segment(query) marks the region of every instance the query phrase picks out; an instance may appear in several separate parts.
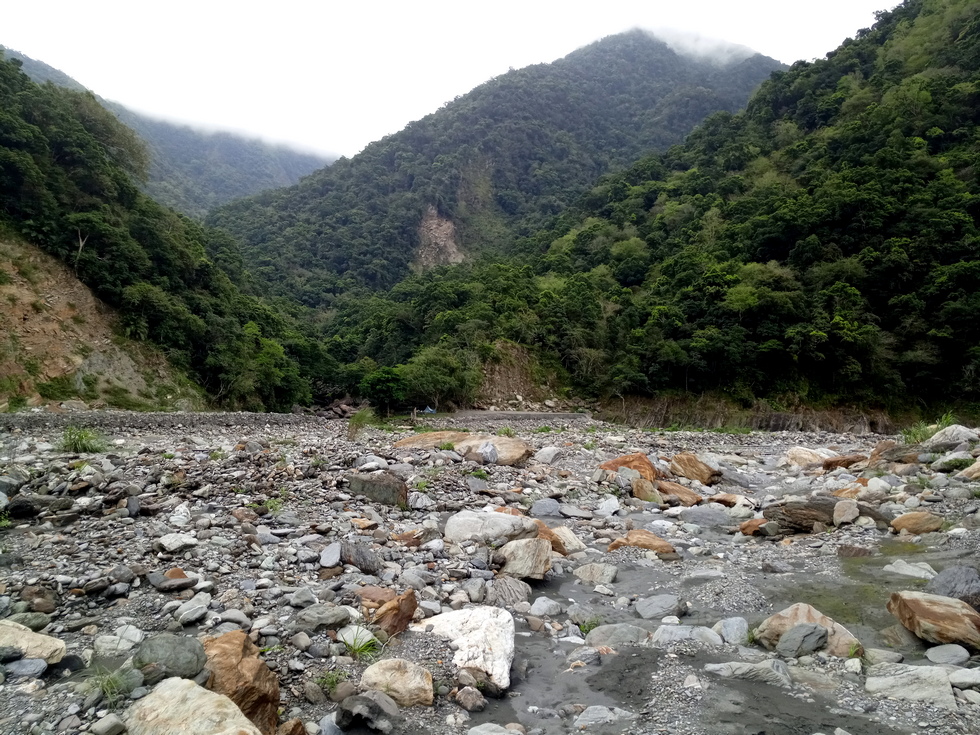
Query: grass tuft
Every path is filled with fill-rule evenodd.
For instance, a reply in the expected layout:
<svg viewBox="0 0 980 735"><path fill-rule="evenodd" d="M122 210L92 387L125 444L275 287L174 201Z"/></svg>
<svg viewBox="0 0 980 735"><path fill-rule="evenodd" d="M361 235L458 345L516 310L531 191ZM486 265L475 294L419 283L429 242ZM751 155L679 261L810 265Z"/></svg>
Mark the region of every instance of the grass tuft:
<svg viewBox="0 0 980 735"><path fill-rule="evenodd" d="M91 453L104 451L106 447L105 439L97 432L93 430L70 425L64 429L59 446L62 451L77 453Z"/></svg>

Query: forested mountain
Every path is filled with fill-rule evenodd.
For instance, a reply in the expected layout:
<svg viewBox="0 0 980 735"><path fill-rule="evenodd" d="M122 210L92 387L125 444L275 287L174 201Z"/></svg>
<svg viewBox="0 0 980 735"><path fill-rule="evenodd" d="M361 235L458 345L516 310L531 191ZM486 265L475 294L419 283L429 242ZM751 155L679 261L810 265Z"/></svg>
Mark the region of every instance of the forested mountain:
<svg viewBox="0 0 980 735"><path fill-rule="evenodd" d="M868 401L898 404L980 400L980 5L972 0L908 0L823 59L778 72L754 95L745 113L715 113L682 144L605 178L547 228L518 243L523 255L510 261L475 263L413 275L384 295L341 297L329 327L337 357L349 363L412 364L493 359L493 341L505 338L533 348L578 390L619 394L718 390L748 402L765 396L773 403Z"/></svg>
<svg viewBox="0 0 980 735"><path fill-rule="evenodd" d="M303 177L329 163L331 159L225 132L207 132L157 119L132 111L120 104L99 99L100 103L109 109L146 142L150 156L148 175L143 188L155 200L197 219L202 219L209 210L218 205L266 190L295 184ZM86 91L83 86L63 72L15 51L1 48L8 57L21 60L23 71L38 83L49 82L77 91Z"/></svg>
<svg viewBox="0 0 980 735"><path fill-rule="evenodd" d="M358 287L389 288L405 277L411 264L430 266L485 252L504 252L518 234L527 234L543 226L605 172L628 164L642 154L679 142L705 115L718 110L734 111L742 107L753 89L781 64L756 54L725 64L681 55L645 32L635 31L600 40L555 62L515 70L491 80L399 132L374 143L352 158L343 158L291 188L266 193L222 207L211 214L208 223L223 227L240 239L254 275L281 294L315 307L329 306L337 295Z"/></svg>
<svg viewBox="0 0 980 735"><path fill-rule="evenodd" d="M162 346L171 360L224 405L282 409L307 400L332 376L330 359L316 342L306 339L287 318L234 283L247 283L236 244L223 233L208 229L156 203L138 189L149 165L146 150L136 135L99 104L94 95L48 84L38 86L20 71L20 61L0 59L0 234L5 239L20 238L40 247L66 263L102 300L119 310L126 335ZM10 274L0 271L0 281L9 281ZM29 268L19 274L29 279Z"/></svg>

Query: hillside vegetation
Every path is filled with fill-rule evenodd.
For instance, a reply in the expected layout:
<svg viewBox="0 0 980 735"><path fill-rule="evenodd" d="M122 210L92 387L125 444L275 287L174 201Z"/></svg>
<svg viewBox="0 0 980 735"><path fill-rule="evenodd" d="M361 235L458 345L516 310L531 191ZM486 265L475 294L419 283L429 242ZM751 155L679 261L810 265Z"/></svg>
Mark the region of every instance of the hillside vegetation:
<svg viewBox="0 0 980 735"><path fill-rule="evenodd" d="M298 151L285 146L277 146L225 132L207 132L150 117L131 110L120 104L98 98L100 103L111 111L126 125L135 131L146 144L150 158L147 178L141 186L153 199L196 219L201 219L215 206L269 189L288 186L330 162L331 158ZM10 58L20 59L25 74L38 83L48 82L80 92L86 91L82 85L61 71L18 52L0 48Z"/></svg>
<svg viewBox="0 0 980 735"><path fill-rule="evenodd" d="M980 212L980 133L980 7L966 0L909 0L814 64L801 61L764 84L742 114L714 114L682 144L605 178L549 227L517 243L521 254L505 262L479 262L413 275L383 295L339 297L329 329L341 361L411 364L437 355L462 361L493 357L492 342L503 338L534 348L543 362L564 373L574 390L604 394L719 391L747 402L766 397L772 405L854 402L898 404L978 400L980 394L980 243L976 221Z"/></svg>
<svg viewBox="0 0 980 735"><path fill-rule="evenodd" d="M425 267L483 253L504 253L518 234L529 234L549 222L606 171L629 164L640 155L681 141L693 126L714 110L739 110L762 80L781 64L758 54L725 65L681 55L643 31L635 31L600 40L555 62L512 71L491 80L349 159L343 158L294 186L230 204L213 212L207 220L239 237L254 276L274 291L312 307L330 306L336 296L355 288L390 289L409 273L409 266ZM422 244L435 254L420 258Z"/></svg>

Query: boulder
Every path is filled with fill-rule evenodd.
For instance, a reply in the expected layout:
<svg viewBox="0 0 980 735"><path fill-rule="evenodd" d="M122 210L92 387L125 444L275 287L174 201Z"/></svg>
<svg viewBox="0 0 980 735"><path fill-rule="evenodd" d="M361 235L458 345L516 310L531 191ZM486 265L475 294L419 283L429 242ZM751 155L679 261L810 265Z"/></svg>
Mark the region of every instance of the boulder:
<svg viewBox="0 0 980 735"><path fill-rule="evenodd" d="M822 464L825 458L824 456L811 449L803 447L793 447L788 450L783 460L785 464L805 467L818 464Z"/></svg>
<svg viewBox="0 0 980 735"><path fill-rule="evenodd" d="M863 649L858 639L845 628L810 605L803 603L797 603L765 619L756 631L756 641L770 650L774 650L782 636L795 626L806 623L818 625L826 629L828 634L825 650L831 655L845 658L860 654Z"/></svg>
<svg viewBox="0 0 980 735"><path fill-rule="evenodd" d="M654 483L641 477L631 480L631 487L633 497L646 502L650 502L658 504L663 504L663 500Z"/></svg>
<svg viewBox="0 0 980 735"><path fill-rule="evenodd" d="M836 526L852 523L859 517L860 513L857 501L852 499L845 499L837 502L834 507L833 514L833 524Z"/></svg>
<svg viewBox="0 0 980 735"><path fill-rule="evenodd" d="M542 520L534 519L534 523L538 526L538 538L548 541L553 551L564 556L569 553L560 537L549 527Z"/></svg>
<svg viewBox="0 0 980 735"><path fill-rule="evenodd" d="M409 588L406 592L383 604L377 611L372 622L383 630L389 637L405 631L413 618L418 605L414 589Z"/></svg>
<svg viewBox="0 0 980 735"><path fill-rule="evenodd" d="M783 503L769 506L763 512L764 518L778 523L781 529L799 533L811 533L816 522L828 527L834 524L834 514L838 499L834 497L819 496L810 498L792 498ZM858 502L859 515L871 517L877 524L887 524L888 520L881 512L866 503Z"/></svg>
<svg viewBox="0 0 980 735"><path fill-rule="evenodd" d="M785 658L794 658L816 652L826 645L828 638L828 629L816 623L801 623L794 626L781 635L775 647L776 653Z"/></svg>
<svg viewBox="0 0 980 735"><path fill-rule="evenodd" d="M67 651L67 647L64 641L54 637L33 632L30 628L9 620L0 620L0 648L10 648L18 650L23 658L34 659L42 659L48 664L58 663L63 659Z"/></svg>
<svg viewBox="0 0 980 735"><path fill-rule="evenodd" d="M342 541L341 546L341 560L346 564L353 566L367 574L375 575L381 572L383 564L382 560L378 554L366 544L353 541Z"/></svg>
<svg viewBox="0 0 980 735"><path fill-rule="evenodd" d="M964 469L955 475L956 478L970 480L980 480L980 459L978 459L972 465Z"/></svg>
<svg viewBox="0 0 980 735"><path fill-rule="evenodd" d="M702 500L702 496L686 487L678 483L662 480L656 483L656 488L660 495L666 498L672 498L681 505L689 507L697 504Z"/></svg>
<svg viewBox="0 0 980 735"><path fill-rule="evenodd" d="M670 463L670 470L676 475L697 481L706 486L716 484L722 480L722 472L708 465L692 453L681 453L674 456Z"/></svg>
<svg viewBox="0 0 980 735"><path fill-rule="evenodd" d="M435 449L444 444L451 443L457 453L465 456L471 452L485 460L486 454L480 450L487 444L491 445L496 455L495 464L509 466L521 463L533 454L533 449L524 442L516 438L464 432L442 431L425 433L403 439L394 444L394 448Z"/></svg>
<svg viewBox="0 0 980 735"><path fill-rule="evenodd" d="M618 573L618 568L610 564L596 562L583 565L574 570L574 575L583 581L592 584L608 584L614 582Z"/></svg>
<svg viewBox="0 0 980 735"><path fill-rule="evenodd" d="M426 669L405 659L395 658L382 660L371 665L363 672L360 683L361 690L377 690L382 691L392 698L399 706L406 707L420 705L433 705L433 687L432 674Z"/></svg>
<svg viewBox="0 0 980 735"><path fill-rule="evenodd" d="M324 630L341 628L350 621L350 611L343 607L328 603L316 603L296 613L289 621L286 626L288 632L293 633L301 631L311 635Z"/></svg>
<svg viewBox="0 0 980 735"><path fill-rule="evenodd" d="M511 540L536 538L538 534L538 526L529 518L501 513L488 513L464 510L453 515L447 521L444 534L446 541L454 543L471 540L486 544L495 539L504 538Z"/></svg>
<svg viewBox="0 0 980 735"><path fill-rule="evenodd" d="M890 525L898 532L904 531L909 534L916 535L937 531L942 527L944 520L942 517L925 511L913 511L899 516L892 520Z"/></svg>
<svg viewBox="0 0 980 735"><path fill-rule="evenodd" d="M647 530L639 529L634 529L627 532L626 536L616 539L608 546L607 551L610 552L624 546L636 547L650 550L660 553L674 553L675 549L671 544L658 536Z"/></svg>
<svg viewBox="0 0 980 735"><path fill-rule="evenodd" d="M396 475L386 470L367 473L350 473L346 475L349 485L350 492L356 495L362 495L373 501L387 505L406 509L408 502L408 485Z"/></svg>
<svg viewBox="0 0 980 735"><path fill-rule="evenodd" d="M980 573L972 567L957 565L945 569L937 574L926 586L924 591L931 594L954 598L964 601L975 609L980 611Z"/></svg>
<svg viewBox="0 0 980 735"><path fill-rule="evenodd" d="M133 663L134 668L142 669L151 664L163 668L167 675L171 677L193 678L204 668L207 658L203 645L195 638L167 633L160 633L144 640L134 654Z"/></svg>
<svg viewBox="0 0 980 735"><path fill-rule="evenodd" d="M980 614L969 605L958 599L914 591L892 592L886 608L900 621L902 625L921 639L935 643L958 643L980 651Z"/></svg>
<svg viewBox="0 0 980 735"><path fill-rule="evenodd" d="M634 609L639 616L646 620L659 620L668 616L683 616L686 612L686 608L676 595L665 594L637 600Z"/></svg>
<svg viewBox="0 0 980 735"><path fill-rule="evenodd" d="M362 724L374 730L387 734L397 729L403 720L397 705L392 698L380 691L374 690L368 690L361 694L347 697L340 704L335 716L336 726L343 730L347 730Z"/></svg>
<svg viewBox="0 0 980 735"><path fill-rule="evenodd" d="M645 454L641 453L634 453L625 455L606 461L599 465L600 469L615 472L624 467L635 471L639 473L641 478L651 482L669 477L653 464Z"/></svg>
<svg viewBox="0 0 980 735"><path fill-rule="evenodd" d="M531 587L520 579L504 575L500 575L488 583L485 594L486 601L489 605L503 607L512 606L520 602L526 602L531 594Z"/></svg>
<svg viewBox="0 0 980 735"><path fill-rule="evenodd" d="M961 444L980 441L980 436L977 431L958 424L953 424L941 430L925 441L921 442L920 447L923 451L933 453L948 451Z"/></svg>
<svg viewBox="0 0 980 735"><path fill-rule="evenodd" d="M903 701L926 702L946 709L955 710L956 705L951 685L946 670L938 666L915 666L898 663L881 663L868 667L865 688L869 693Z"/></svg>
<svg viewBox="0 0 980 735"><path fill-rule="evenodd" d="M413 630L424 633L431 625L431 633L450 640L457 647L452 660L459 668L474 668L485 672L493 683L501 689L510 687L510 669L514 654L515 623L511 614L501 608L485 606L476 606L437 615L413 626Z"/></svg>
<svg viewBox="0 0 980 735"><path fill-rule="evenodd" d="M935 664L957 666L963 666L970 660L970 652L965 648L957 644L944 644L929 648L926 652L926 658ZM976 673L980 674L980 670Z"/></svg>
<svg viewBox="0 0 980 735"><path fill-rule="evenodd" d="M791 687L793 682L787 665L782 660L775 659L754 663L734 662L711 664L705 664L704 670L723 678L743 679L751 681L757 681L776 686Z"/></svg>
<svg viewBox="0 0 980 735"><path fill-rule="evenodd" d="M203 644L207 659L207 666L211 673L207 683L208 689L228 697L237 705L245 716L265 735L274 735L278 721L279 691L278 678L258 656L259 650L243 631L233 631L217 637L207 639Z"/></svg>
<svg viewBox="0 0 980 735"><path fill-rule="evenodd" d="M551 570L552 545L548 540L540 538L513 540L501 547L497 553L506 560L502 568L502 573L519 578L543 579L546 573Z"/></svg>
<svg viewBox="0 0 980 735"><path fill-rule="evenodd" d="M649 631L638 626L626 623L617 623L613 624L600 625L592 629L586 636L586 645L595 648L606 646L616 648L627 646L648 646L652 635Z"/></svg>
<svg viewBox="0 0 980 735"><path fill-rule="evenodd" d="M234 702L224 695L209 691L186 679L172 677L163 680L146 696L135 702L125 714L124 721L129 735L172 735L177 732L183 735L264 735L242 712Z"/></svg>
<svg viewBox="0 0 980 735"><path fill-rule="evenodd" d="M559 539L565 549L565 553L570 554L583 551L587 548L585 543L580 540L575 534L573 530L565 526L556 526L551 529L552 533Z"/></svg>

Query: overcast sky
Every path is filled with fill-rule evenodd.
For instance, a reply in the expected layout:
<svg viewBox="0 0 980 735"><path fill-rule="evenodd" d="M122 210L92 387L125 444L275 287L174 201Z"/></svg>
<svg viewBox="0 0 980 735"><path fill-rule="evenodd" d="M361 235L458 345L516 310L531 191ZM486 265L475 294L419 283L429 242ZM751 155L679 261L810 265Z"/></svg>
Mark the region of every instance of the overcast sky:
<svg viewBox="0 0 980 735"><path fill-rule="evenodd" d="M399 129L494 76L534 63L553 61L596 39L634 27L676 29L741 44L787 63L822 57L859 29L872 26L874 10L893 8L897 0L588 0L498 0L479 2L428 0L329 0L253 2L249 0L167 0L12 0L3 6L0 43L60 69L102 96L155 116L241 132L315 151L353 155L370 142Z"/></svg>

